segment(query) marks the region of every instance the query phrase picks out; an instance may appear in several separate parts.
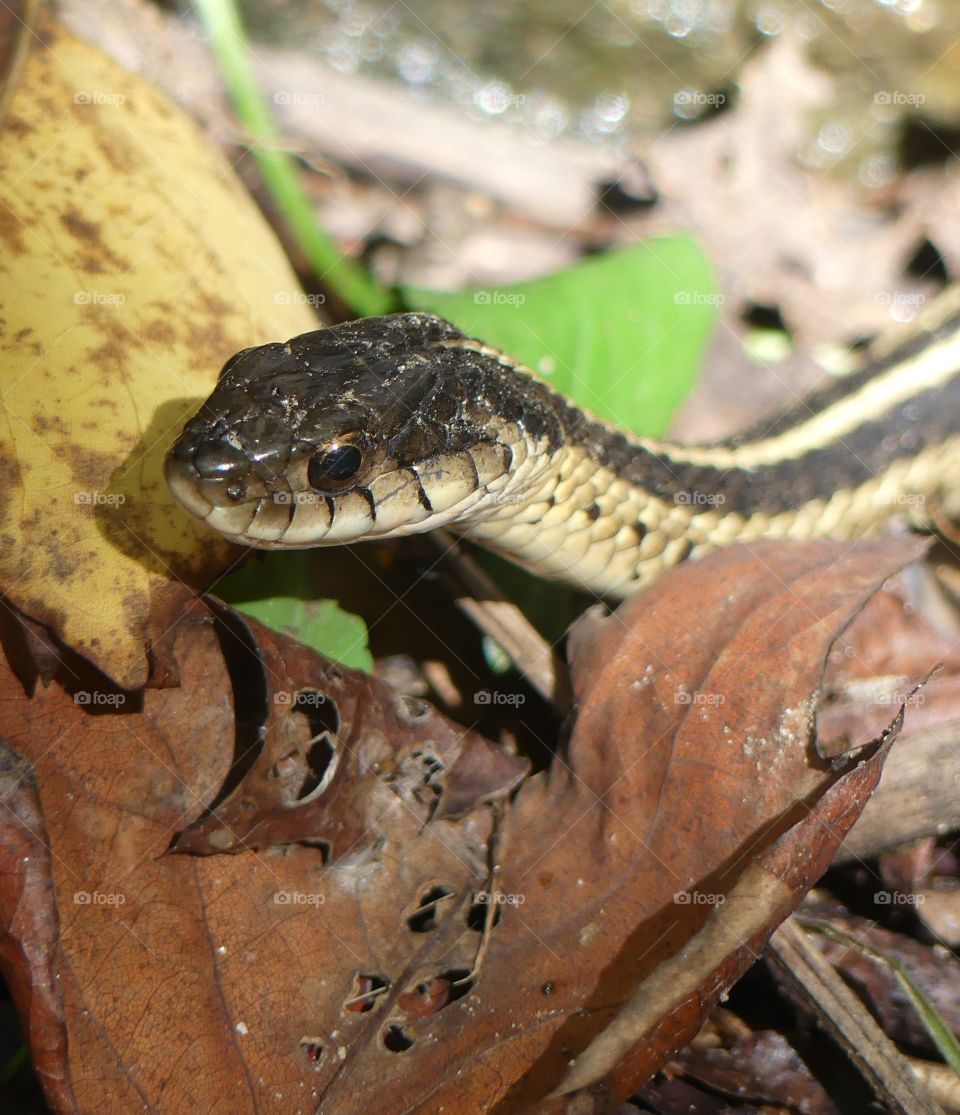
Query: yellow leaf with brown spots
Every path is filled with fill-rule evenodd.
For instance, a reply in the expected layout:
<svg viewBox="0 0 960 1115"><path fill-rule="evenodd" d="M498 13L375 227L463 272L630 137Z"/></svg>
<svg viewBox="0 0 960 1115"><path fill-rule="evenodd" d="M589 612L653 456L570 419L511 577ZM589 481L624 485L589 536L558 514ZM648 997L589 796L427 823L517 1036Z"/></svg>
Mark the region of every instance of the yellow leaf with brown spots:
<svg viewBox="0 0 960 1115"><path fill-rule="evenodd" d="M316 322L277 242L225 160L165 96L52 24L27 63L5 121L0 161L0 349L3 371L0 456L0 587L8 599L88 657L125 687L141 686L146 678L145 632L153 600L173 577L197 584L211 579L230 552L173 502L161 474L164 454L188 414L207 396L225 359L241 348L316 328Z"/></svg>

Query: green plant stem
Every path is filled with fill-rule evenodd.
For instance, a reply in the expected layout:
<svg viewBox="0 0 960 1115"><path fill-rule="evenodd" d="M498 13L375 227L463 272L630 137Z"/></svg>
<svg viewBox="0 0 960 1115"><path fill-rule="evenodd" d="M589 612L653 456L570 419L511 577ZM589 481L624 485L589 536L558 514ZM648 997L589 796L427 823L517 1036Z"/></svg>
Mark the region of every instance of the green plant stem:
<svg viewBox="0 0 960 1115"><path fill-rule="evenodd" d="M384 313L394 308L392 294L378 285L361 265L342 255L317 222L309 199L301 186L293 160L286 152L277 149L275 143L279 135L272 116L257 87L250 60L245 33L233 0L199 0L198 7L239 121L252 139L251 149L264 180L285 222L306 253L319 279L360 316Z"/></svg>
<svg viewBox="0 0 960 1115"><path fill-rule="evenodd" d="M27 1044L23 1044L12 1056L0 1073L0 1087L11 1088L16 1078L24 1066L29 1063L29 1048Z"/></svg>
<svg viewBox="0 0 960 1115"><path fill-rule="evenodd" d="M960 1076L960 1045L947 1024L921 989L915 984L902 962L895 958L889 957L865 944L853 936L823 921L798 917L799 924L808 931L816 932L886 967L893 973L906 997L910 1002L945 1062Z"/></svg>

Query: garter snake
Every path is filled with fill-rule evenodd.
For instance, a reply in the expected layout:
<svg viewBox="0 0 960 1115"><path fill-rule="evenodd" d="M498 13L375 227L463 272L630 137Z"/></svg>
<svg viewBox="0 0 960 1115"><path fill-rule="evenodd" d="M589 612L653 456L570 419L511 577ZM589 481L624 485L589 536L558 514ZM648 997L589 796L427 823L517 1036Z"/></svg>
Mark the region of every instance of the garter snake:
<svg viewBox="0 0 960 1115"><path fill-rule="evenodd" d="M960 301L948 295L929 310L922 329L866 366L735 439L711 445L685 446L634 436L589 415L510 358L430 314L406 313L356 321L245 350L228 361L212 394L186 426L167 456L166 477L176 499L213 529L237 543L262 548L300 548L403 535L445 526L544 576L567 580L603 595L622 596L671 566L725 544L767 537L852 537L877 533L897 519L928 527L933 508L960 498Z"/></svg>

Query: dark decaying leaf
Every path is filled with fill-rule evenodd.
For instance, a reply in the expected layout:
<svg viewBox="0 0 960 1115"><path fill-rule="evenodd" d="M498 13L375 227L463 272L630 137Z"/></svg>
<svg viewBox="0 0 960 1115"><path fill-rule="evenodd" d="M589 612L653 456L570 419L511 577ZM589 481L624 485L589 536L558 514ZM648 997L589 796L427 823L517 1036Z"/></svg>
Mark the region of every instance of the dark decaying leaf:
<svg viewBox="0 0 960 1115"><path fill-rule="evenodd" d="M56 901L50 873L50 854L35 779L29 764L0 739L0 972L9 986L23 1023L33 1062L34 1071L48 1099L57 1110L72 1111L74 1102L67 1059L67 1035L55 960L59 928Z"/></svg>
<svg viewBox="0 0 960 1115"><path fill-rule="evenodd" d="M50 684L29 689L4 667L2 731L35 771L62 934L56 946L73 1084L80 1110L190 1109L241 1112L471 1111L564 1110L588 1086L601 1110L626 1096L693 1035L716 997L750 964L770 933L824 868L877 780L885 748L868 748L865 762L834 765L819 758L812 732L819 681L830 642L879 582L919 552L909 541L855 546L775 544L728 551L676 571L605 619L590 617L571 636L571 660L578 710L564 754L505 799L523 769L518 760L422 706L401 705L383 684L333 666L288 640L172 593L155 615L154 676L167 687L126 693L68 650ZM239 855L169 855L179 833L179 850L262 845ZM36 975L21 968L10 973L19 1002L28 991ZM4 647L17 646L13 619L2 614ZM11 897L0 888L0 918L10 921ZM326 768L309 751L325 739ZM294 694L324 694L297 705Z"/></svg>
<svg viewBox="0 0 960 1115"><path fill-rule="evenodd" d="M689 1086L695 1084L700 1086L686 1101L695 1108L673 1106L665 1083L652 1082L641 1089L639 1096L657 1110L676 1112L700 1111L702 1103L715 1102L720 1095L754 1109L746 1103L778 1105L789 1111L801 1111L806 1115L838 1115L838 1110L821 1084L782 1035L771 1030L747 1034L732 1042L704 1047L699 1039L670 1062L669 1071L673 1077L682 1076ZM729 1103L723 1103L717 1110L730 1113Z"/></svg>

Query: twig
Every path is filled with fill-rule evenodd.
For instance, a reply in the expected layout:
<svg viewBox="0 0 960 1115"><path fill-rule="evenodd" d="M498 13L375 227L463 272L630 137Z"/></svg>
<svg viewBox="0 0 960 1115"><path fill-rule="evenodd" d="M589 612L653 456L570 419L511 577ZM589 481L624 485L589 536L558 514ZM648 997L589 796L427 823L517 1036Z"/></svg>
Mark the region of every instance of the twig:
<svg viewBox="0 0 960 1115"><path fill-rule="evenodd" d="M316 221L310 202L300 184L293 160L277 146L278 130L258 90L241 21L232 0L199 0L198 8L211 39L211 44L241 124L254 141L252 151L265 182L283 218L308 257L318 277L358 314L363 316L384 313L393 308L391 294L375 283L364 268L342 254Z"/></svg>
<svg viewBox="0 0 960 1115"><path fill-rule="evenodd" d="M889 1111L898 1115L943 1115L942 1111L910 1069L910 1065L884 1033L865 1007L811 942L793 918L784 922L771 938L768 949L773 960L792 986L815 1012L822 1026L831 1033Z"/></svg>

